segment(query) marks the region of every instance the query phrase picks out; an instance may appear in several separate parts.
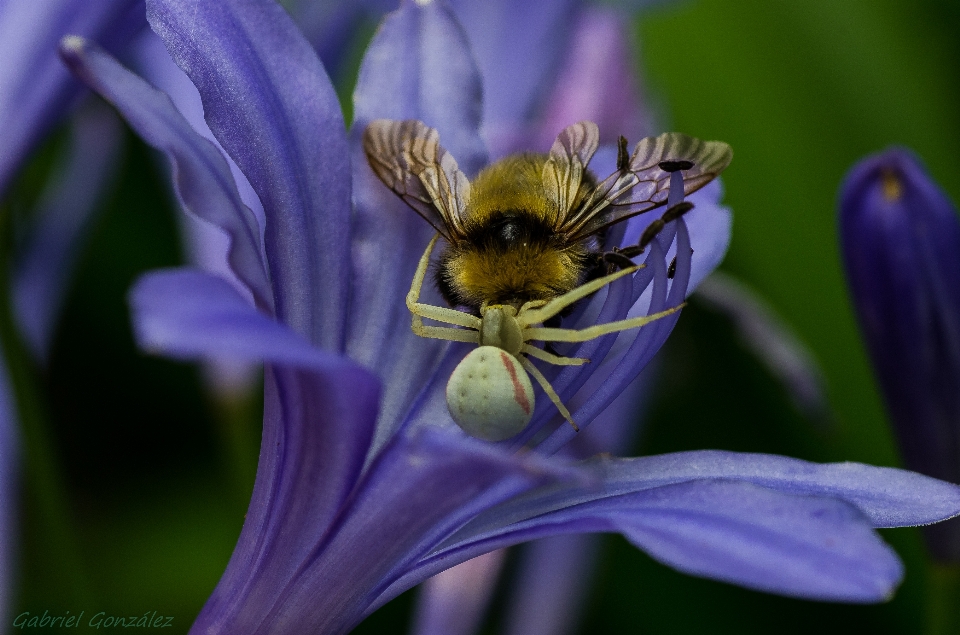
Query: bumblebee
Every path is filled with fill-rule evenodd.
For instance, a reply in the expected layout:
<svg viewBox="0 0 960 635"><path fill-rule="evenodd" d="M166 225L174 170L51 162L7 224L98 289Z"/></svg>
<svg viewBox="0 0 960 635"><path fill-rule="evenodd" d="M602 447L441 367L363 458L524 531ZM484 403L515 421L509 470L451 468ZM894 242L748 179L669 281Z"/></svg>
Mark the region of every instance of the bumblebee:
<svg viewBox="0 0 960 635"><path fill-rule="evenodd" d="M522 430L532 415L533 391L527 373L533 376L571 425L577 426L547 381L528 357L559 365L582 364L589 360L563 357L529 342L577 342L640 326L680 309L576 330L536 325L554 322L576 302L636 268L630 258L639 254L665 224L693 207L682 198L707 184L728 165L733 155L728 144L716 141L705 142L675 132L642 139L628 156L626 140L620 136L616 171L600 182L587 168L600 142L597 125L587 120L567 127L559 135L548 154L525 153L506 157L484 168L472 181L459 169L455 158L440 145L438 132L419 121L373 120L363 132L363 147L372 170L382 182L429 223L446 242L438 262L436 280L440 292L451 307L468 307L473 313L419 303L419 295L437 236L428 244L407 297L414 332L420 336L479 344L455 370L447 387L448 406L455 421L470 435L491 440L505 439ZM609 226L667 204L667 212L653 222L636 246L604 252L603 237ZM453 325L460 328L425 325L422 318Z"/></svg>

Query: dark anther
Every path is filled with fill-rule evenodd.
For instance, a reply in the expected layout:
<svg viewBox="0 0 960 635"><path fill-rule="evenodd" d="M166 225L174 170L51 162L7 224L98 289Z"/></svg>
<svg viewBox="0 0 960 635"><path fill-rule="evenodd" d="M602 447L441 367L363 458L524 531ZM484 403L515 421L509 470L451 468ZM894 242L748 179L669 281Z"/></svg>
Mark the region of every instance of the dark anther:
<svg viewBox="0 0 960 635"><path fill-rule="evenodd" d="M661 219L656 219L645 229L638 244L642 251L663 229L665 225L664 221Z"/></svg>
<svg viewBox="0 0 960 635"><path fill-rule="evenodd" d="M670 173L682 170L688 170L695 166L693 162L686 160L666 160L659 162L658 166L663 170Z"/></svg>
<svg viewBox="0 0 960 635"><path fill-rule="evenodd" d="M618 147L617 170L621 172L627 171L629 164L629 157L627 147L627 140L622 134L618 140Z"/></svg>
<svg viewBox="0 0 960 635"><path fill-rule="evenodd" d="M679 218L694 208L694 203L687 201L683 201L671 207L661 216L662 220L666 223L675 220Z"/></svg>
<svg viewBox="0 0 960 635"><path fill-rule="evenodd" d="M675 275L676 271L676 267L677 261L676 256L675 256L668 267L667 274L668 279L673 279Z"/></svg>
<svg viewBox="0 0 960 635"><path fill-rule="evenodd" d="M625 253L625 251L619 250L603 253L603 259L606 263L610 264L619 269L625 269L636 266L635 264Z"/></svg>

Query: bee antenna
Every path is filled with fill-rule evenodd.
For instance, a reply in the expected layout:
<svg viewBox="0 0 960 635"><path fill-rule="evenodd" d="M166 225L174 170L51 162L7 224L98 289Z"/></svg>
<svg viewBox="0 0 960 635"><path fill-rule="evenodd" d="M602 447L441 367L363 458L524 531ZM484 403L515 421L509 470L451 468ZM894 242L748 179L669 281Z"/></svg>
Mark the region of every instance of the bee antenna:
<svg viewBox="0 0 960 635"><path fill-rule="evenodd" d="M629 157L627 149L627 140L625 136L620 135L618 141L618 147L617 170L621 172L627 171L629 164Z"/></svg>

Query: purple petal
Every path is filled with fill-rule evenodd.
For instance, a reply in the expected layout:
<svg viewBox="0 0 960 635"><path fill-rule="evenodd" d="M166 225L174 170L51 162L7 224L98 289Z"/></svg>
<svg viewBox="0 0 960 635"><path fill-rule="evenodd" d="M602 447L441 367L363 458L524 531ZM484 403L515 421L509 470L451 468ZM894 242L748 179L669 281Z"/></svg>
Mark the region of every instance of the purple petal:
<svg viewBox="0 0 960 635"><path fill-rule="evenodd" d="M64 36L74 34L93 38L113 51L126 44L143 25L143 9L139 0L46 0L42 2L23 2L11 1L0 3L0 100L0 126L3 142L0 152L0 192L4 192L23 160L56 120L62 116L81 88L57 57L57 45Z"/></svg>
<svg viewBox="0 0 960 635"><path fill-rule="evenodd" d="M553 77L569 44L579 0L561 0L553 2L513 2L509 0L488 0L481 2L470 0L453 0L452 7L466 31L484 81L484 108L483 115L484 135L491 147L498 149L494 154L500 156L505 148L514 148L517 135L523 136L524 129L531 122L544 95L551 88Z"/></svg>
<svg viewBox="0 0 960 635"><path fill-rule="evenodd" d="M220 602L216 593L193 627L195 633L237 632L282 634L312 632L345 633L373 608L372 603L391 580L479 510L538 485L569 477L571 473L531 458L521 459L503 454L486 444L473 442L438 431L423 431L415 435L399 435L378 457L352 495L347 509L328 535L303 559L283 545L284 559L304 563L287 585L279 576L249 578L249 588L230 595L229 602Z"/></svg>
<svg viewBox="0 0 960 635"><path fill-rule="evenodd" d="M419 586L414 623L411 632L415 635L472 635L478 631L490 602L506 556L506 550L498 550L484 554L441 572Z"/></svg>
<svg viewBox="0 0 960 635"><path fill-rule="evenodd" d="M379 385L371 374L339 356L313 347L289 327L258 312L225 281L201 272L181 270L148 274L134 288L131 299L138 340L145 345L177 357L214 356L246 359L261 358L272 363L265 373L265 410L261 453L253 495L240 539L225 573L194 628L196 632L236 631L223 625L233 619L249 619L249 610L262 617L323 537L360 475L376 419Z"/></svg>
<svg viewBox="0 0 960 635"><path fill-rule="evenodd" d="M377 118L402 119L418 119L439 131L442 146L455 157L461 170L471 177L487 162L487 153L478 133L481 118L482 90L481 78L462 27L452 13L441 2L419 3L408 1L386 17L370 45L362 63L354 95L355 119L353 134L357 139L368 122Z"/></svg>
<svg viewBox="0 0 960 635"><path fill-rule="evenodd" d="M354 97L355 121L351 135L354 141L355 224L353 260L355 284L350 313L349 355L377 371L387 387L374 448L382 446L404 420L418 394L428 383L447 346L441 341L421 339L412 333L404 298L410 286L417 263L434 230L386 188L372 172L358 142L366 123L375 118L418 119L438 129L442 145L453 154L462 169L476 172L486 161L486 152L479 135L481 81L462 30L442 3L434 2L423 6L410 2L387 16L371 43L362 64ZM443 302L431 283L424 291L424 301L436 304Z"/></svg>
<svg viewBox="0 0 960 635"><path fill-rule="evenodd" d="M524 546L516 582L512 590L505 635L565 635L576 632L579 621L589 595L599 544L598 536L582 534L552 536L532 542Z"/></svg>
<svg viewBox="0 0 960 635"><path fill-rule="evenodd" d="M70 143L57 176L44 193L35 213L36 221L19 252L11 290L17 322L25 342L39 360L46 359L59 312L74 264L95 215L104 189L114 176L122 132L120 122L112 111L101 103L91 103L72 120Z"/></svg>
<svg viewBox="0 0 960 635"><path fill-rule="evenodd" d="M198 134L211 142L220 150L227 162L243 203L248 207L256 218L262 240L264 221L263 207L252 186L236 164L222 148L206 124L200 94L189 78L176 64L165 47L162 40L148 28L136 42L136 66L146 80L168 95L173 103ZM229 239L219 227L199 220L189 214L182 216L182 231L189 260L197 266L232 280L236 277L228 262Z"/></svg>
<svg viewBox="0 0 960 635"><path fill-rule="evenodd" d="M316 344L334 350L343 350L346 301L348 297L351 195L347 140L337 98L318 58L282 7L266 0L229 0L206 2L199 0L149 0L148 19L180 67L187 73L199 90L210 129L250 181L263 204L266 216L265 243L278 317Z"/></svg>
<svg viewBox="0 0 960 635"><path fill-rule="evenodd" d="M488 534L484 540L464 543L450 547L427 560L407 577L413 578L480 552L540 537L575 532L618 532L655 558L686 573L713 578L777 594L821 600L856 602L877 602L889 599L903 575L902 566L894 552L882 541L859 510L842 500L785 493L743 482L719 480L701 480L664 486L561 508Z"/></svg>
<svg viewBox="0 0 960 635"><path fill-rule="evenodd" d="M626 31L631 22L619 12L608 8L591 7L580 11L562 67L546 103L545 111L539 124L540 136L538 147L548 147L559 131L574 122L588 120L597 124L601 134L601 143L615 145L620 134L635 142L653 132L649 118L644 111L637 84L637 75L631 64L633 53Z"/></svg>
<svg viewBox="0 0 960 635"><path fill-rule="evenodd" d="M852 463L817 464L778 455L750 454L706 450L624 459L602 459L594 463L605 485L602 490L576 490L543 492L538 496L516 501L486 512L487 518L476 520L476 527L498 527L535 515L608 496L616 496L695 480L720 479L742 481L791 494L830 497L844 500L858 508L877 527L913 526L937 522L960 514L960 487L909 471Z"/></svg>
<svg viewBox="0 0 960 635"><path fill-rule="evenodd" d="M364 371L344 362L325 371L310 371L284 367L268 367L265 374L265 410L260 459L254 491L241 534L226 571L191 629L192 634L251 632L278 598L286 595L285 587L330 529L332 521L358 479L375 422L379 389L376 380ZM286 632L269 629L271 633Z"/></svg>
<svg viewBox="0 0 960 635"><path fill-rule="evenodd" d="M81 78L117 108L129 123L147 142L165 153L172 164L175 188L182 206L197 216L224 229L231 238L230 262L239 279L245 283L259 306L269 311L272 301L268 277L261 254L258 225L252 213L240 200L237 189L224 158L214 146L195 132L167 97L127 70L104 52L78 38L66 38L61 48L64 59Z"/></svg>
<svg viewBox="0 0 960 635"><path fill-rule="evenodd" d="M907 467L960 484L960 365L960 221L955 208L908 150L892 149L869 158L854 167L842 188L840 206L840 235L848 279L861 326ZM960 524L955 523L951 538L946 533L931 545L939 558L960 561Z"/></svg>
<svg viewBox="0 0 960 635"><path fill-rule="evenodd" d="M139 345L149 351L180 359L210 358L237 361L259 361L321 369L345 364L339 356L313 347L300 335L287 326L256 310L247 299L222 278L198 270L174 269L151 272L139 279L130 292L135 335Z"/></svg>

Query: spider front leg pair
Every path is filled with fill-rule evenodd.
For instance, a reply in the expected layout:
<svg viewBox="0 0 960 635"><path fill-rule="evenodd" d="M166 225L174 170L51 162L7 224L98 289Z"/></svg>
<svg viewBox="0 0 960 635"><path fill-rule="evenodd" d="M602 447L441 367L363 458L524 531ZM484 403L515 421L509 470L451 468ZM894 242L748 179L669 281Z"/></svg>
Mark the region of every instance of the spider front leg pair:
<svg viewBox="0 0 960 635"><path fill-rule="evenodd" d="M499 441L516 435L529 423L534 407L534 393L528 374L533 376L563 416L575 429L579 429L552 386L527 356L556 365L582 365L590 360L558 356L532 345L531 341L556 342L582 342L608 334L639 327L678 311L682 305L655 314L577 329L536 327L578 301L616 280L637 270L635 266L592 281L548 301L530 301L517 309L510 305L482 305L480 318L452 309L420 303L420 294L431 254L438 238L436 235L428 245L418 265L406 302L412 316L412 331L422 337L479 344L456 367L447 383L446 396L449 410L454 420L468 435L491 441ZM462 327L456 328L425 325L422 318Z"/></svg>

